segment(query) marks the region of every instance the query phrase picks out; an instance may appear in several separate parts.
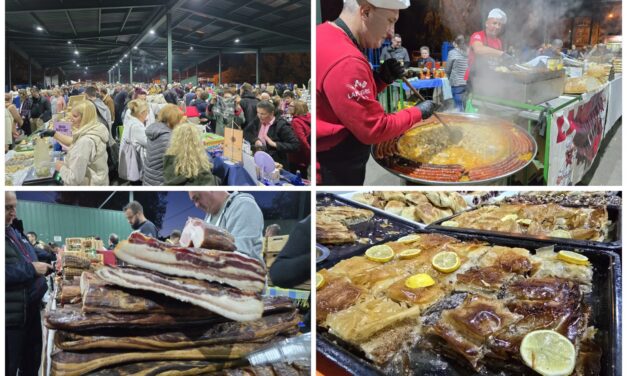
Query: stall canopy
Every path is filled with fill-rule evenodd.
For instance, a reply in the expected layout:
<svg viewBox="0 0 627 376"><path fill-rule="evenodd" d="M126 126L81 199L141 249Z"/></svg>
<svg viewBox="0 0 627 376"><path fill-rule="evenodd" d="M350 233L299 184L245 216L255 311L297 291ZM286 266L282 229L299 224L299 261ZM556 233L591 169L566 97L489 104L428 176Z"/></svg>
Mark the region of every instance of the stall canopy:
<svg viewBox="0 0 627 376"><path fill-rule="evenodd" d="M70 78L81 72L81 78L108 73L110 79L124 75L128 80L131 73L141 70L154 73L160 69L167 69L168 81L172 82L172 70L185 70L211 58L228 53L310 52L310 2L306 0L131 0L6 0L6 41L10 48L27 55L30 62L45 68L61 68Z"/></svg>

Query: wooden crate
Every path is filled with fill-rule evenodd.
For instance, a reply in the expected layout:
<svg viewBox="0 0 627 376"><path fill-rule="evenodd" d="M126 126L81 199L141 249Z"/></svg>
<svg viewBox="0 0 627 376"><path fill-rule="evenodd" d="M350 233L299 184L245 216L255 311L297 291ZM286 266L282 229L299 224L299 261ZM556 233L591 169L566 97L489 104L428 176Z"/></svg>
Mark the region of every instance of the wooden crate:
<svg viewBox="0 0 627 376"><path fill-rule="evenodd" d="M77 251L81 252L85 250L83 247L83 242L84 238L66 238L65 241L65 245L66 251Z"/></svg>

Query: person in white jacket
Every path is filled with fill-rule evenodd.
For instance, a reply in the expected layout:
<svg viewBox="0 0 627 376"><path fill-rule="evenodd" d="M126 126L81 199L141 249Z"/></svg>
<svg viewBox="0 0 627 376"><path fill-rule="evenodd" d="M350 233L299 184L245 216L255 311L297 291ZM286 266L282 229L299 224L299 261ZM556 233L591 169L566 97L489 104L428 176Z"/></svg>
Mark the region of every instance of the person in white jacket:
<svg viewBox="0 0 627 376"><path fill-rule="evenodd" d="M128 140L138 152L142 166L144 165L146 158L146 152L147 138L145 130L146 126L145 124L148 116L149 110L147 102L142 100L136 99L128 103L128 110L131 115L124 123L124 129L121 142L121 145ZM138 182L141 184L141 178Z"/></svg>

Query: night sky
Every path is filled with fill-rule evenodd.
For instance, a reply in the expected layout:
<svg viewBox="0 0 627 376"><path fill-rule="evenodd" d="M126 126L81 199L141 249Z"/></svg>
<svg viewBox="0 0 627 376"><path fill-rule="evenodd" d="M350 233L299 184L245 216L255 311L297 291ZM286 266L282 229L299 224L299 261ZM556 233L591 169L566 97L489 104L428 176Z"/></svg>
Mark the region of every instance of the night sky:
<svg viewBox="0 0 627 376"><path fill-rule="evenodd" d="M167 207L160 235L165 236L169 235L174 229L182 229L188 217L195 217L204 218L205 214L202 210L196 209L190 199L187 191L167 192ZM17 196L18 200L38 201L40 202L55 203L56 192L47 192L17 192ZM284 192L247 192L254 196L256 201L262 210L271 206L275 197ZM309 195L308 192L289 192L294 195L305 194ZM89 194L89 192L77 192L77 194ZM297 220L302 218L293 218Z"/></svg>

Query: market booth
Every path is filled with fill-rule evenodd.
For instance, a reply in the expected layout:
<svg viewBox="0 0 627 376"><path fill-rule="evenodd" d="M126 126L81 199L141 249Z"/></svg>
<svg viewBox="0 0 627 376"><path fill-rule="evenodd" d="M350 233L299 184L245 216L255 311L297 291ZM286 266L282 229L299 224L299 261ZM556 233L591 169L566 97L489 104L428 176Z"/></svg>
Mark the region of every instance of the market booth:
<svg viewBox="0 0 627 376"><path fill-rule="evenodd" d="M448 124L459 128L463 134L462 141L454 145L447 144L448 136L438 119L432 118L421 123L401 137L373 146L372 157L379 165L409 184L518 184L577 185L594 164L596 157L607 145L622 117L622 62L618 56L605 63L567 58L559 61L560 66L547 67L548 57L536 66L524 64L486 68L479 72L473 84L473 92L468 96L465 113L441 112L439 116ZM415 105L416 96L412 97L407 83L396 82L378 97L388 112ZM450 86L445 79L436 79L449 86L448 90L435 90L433 99L444 107L450 96ZM416 89L430 87L434 79L422 79L414 77L408 81ZM503 134L498 140L495 132ZM501 151L497 145L504 145Z"/></svg>
<svg viewBox="0 0 627 376"><path fill-rule="evenodd" d="M43 332L43 360L40 369L43 375L56 375L177 373L204 375L219 372L230 374L265 372L276 374L309 375L311 338L305 316L310 308L310 282L290 288L280 288L271 282L269 269L289 236L265 238L263 260L235 251L237 238L222 228L207 224L204 220L184 216L197 213L194 207L181 212L179 205L163 222L164 227L182 228L179 245L172 243L172 239L153 238L131 230L122 211L51 204L44 201L55 192L32 192L30 197L44 202L22 200L18 193L18 212L25 226L39 234L43 241L54 239L58 247L53 272L47 277L49 296L42 318ZM286 210L280 222L288 232L308 210L299 204L300 209ZM111 250L107 249L100 238L111 231L120 234L120 242ZM108 197L101 207L108 202L115 206L125 194L100 195L92 193L92 198ZM168 192L167 201L188 201L187 194ZM160 200L161 194L136 192L134 197L143 200L154 197ZM308 205L310 201L298 192L293 197ZM70 237L68 233L80 234L91 233L99 236ZM49 223L45 218L58 218L60 223ZM259 204L264 210L269 204Z"/></svg>
<svg viewBox="0 0 627 376"><path fill-rule="evenodd" d="M534 374L550 369L559 374L621 375L621 312L622 198L620 192L543 192L365 191L340 193L318 193L316 218L317 266L317 371L318 375L371 374L401 375Z"/></svg>

